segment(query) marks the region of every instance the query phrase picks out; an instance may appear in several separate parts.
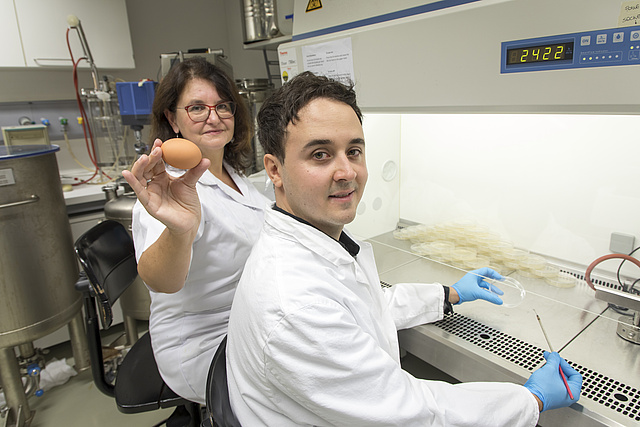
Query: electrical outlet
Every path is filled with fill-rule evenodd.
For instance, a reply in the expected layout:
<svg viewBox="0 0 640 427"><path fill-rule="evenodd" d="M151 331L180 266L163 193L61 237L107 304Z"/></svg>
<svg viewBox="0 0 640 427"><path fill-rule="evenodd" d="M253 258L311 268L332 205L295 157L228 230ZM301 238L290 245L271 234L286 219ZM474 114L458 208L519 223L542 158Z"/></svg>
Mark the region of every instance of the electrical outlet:
<svg viewBox="0 0 640 427"><path fill-rule="evenodd" d="M617 253L628 254L632 252L634 248L635 240L635 236L622 233L615 232L611 234L610 246L609 250L613 253Z"/></svg>

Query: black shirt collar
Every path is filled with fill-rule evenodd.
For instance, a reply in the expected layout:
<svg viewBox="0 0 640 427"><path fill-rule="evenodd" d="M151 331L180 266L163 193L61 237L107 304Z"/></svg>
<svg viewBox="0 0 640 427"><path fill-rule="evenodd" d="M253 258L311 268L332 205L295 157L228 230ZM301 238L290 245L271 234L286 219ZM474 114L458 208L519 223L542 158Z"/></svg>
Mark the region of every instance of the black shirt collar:
<svg viewBox="0 0 640 427"><path fill-rule="evenodd" d="M338 242L351 256L355 258L359 252L360 248L358 244L342 231L340 236ZM289 216L302 223L310 226L321 231L311 223L284 210L279 207L274 203L273 208L274 210ZM330 236L332 239L334 238Z"/></svg>

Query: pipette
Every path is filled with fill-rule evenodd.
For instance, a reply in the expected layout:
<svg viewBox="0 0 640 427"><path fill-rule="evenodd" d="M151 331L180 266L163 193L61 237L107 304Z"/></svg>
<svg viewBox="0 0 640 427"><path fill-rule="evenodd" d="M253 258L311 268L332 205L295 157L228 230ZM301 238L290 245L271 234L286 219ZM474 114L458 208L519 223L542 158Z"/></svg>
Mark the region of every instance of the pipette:
<svg viewBox="0 0 640 427"><path fill-rule="evenodd" d="M554 351L551 344L547 334L539 316L535 310L534 308L534 312L536 315L536 317L546 341L549 349L552 353ZM573 400L574 398L567 381L565 376L562 370L561 366L559 366L559 371L566 388L567 391L571 399Z"/></svg>

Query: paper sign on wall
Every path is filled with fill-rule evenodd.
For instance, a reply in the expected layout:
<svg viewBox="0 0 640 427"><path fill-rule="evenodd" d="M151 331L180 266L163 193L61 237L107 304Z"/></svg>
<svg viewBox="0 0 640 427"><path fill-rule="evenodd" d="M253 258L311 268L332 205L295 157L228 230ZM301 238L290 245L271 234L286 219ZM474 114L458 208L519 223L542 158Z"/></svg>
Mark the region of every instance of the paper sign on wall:
<svg viewBox="0 0 640 427"><path fill-rule="evenodd" d="M618 26L621 27L632 26L639 25L640 21L640 1L627 1L622 3L619 18Z"/></svg>
<svg viewBox="0 0 640 427"><path fill-rule="evenodd" d="M337 80L347 84L355 82L351 38L344 39L302 47L303 65L304 70L313 72L314 74L323 75Z"/></svg>

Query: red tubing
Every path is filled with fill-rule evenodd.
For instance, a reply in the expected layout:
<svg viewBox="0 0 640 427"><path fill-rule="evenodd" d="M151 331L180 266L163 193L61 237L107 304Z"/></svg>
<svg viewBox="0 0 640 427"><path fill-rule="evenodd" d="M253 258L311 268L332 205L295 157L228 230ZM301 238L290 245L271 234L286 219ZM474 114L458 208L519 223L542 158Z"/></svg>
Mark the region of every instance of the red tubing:
<svg viewBox="0 0 640 427"><path fill-rule="evenodd" d="M595 286L593 284L591 280L590 275L595 266L602 262L606 260L613 259L623 259L629 261L633 263L640 268L640 260L628 255L622 254L610 254L598 258L589 265L585 273L585 281L591 288L595 290Z"/></svg>

